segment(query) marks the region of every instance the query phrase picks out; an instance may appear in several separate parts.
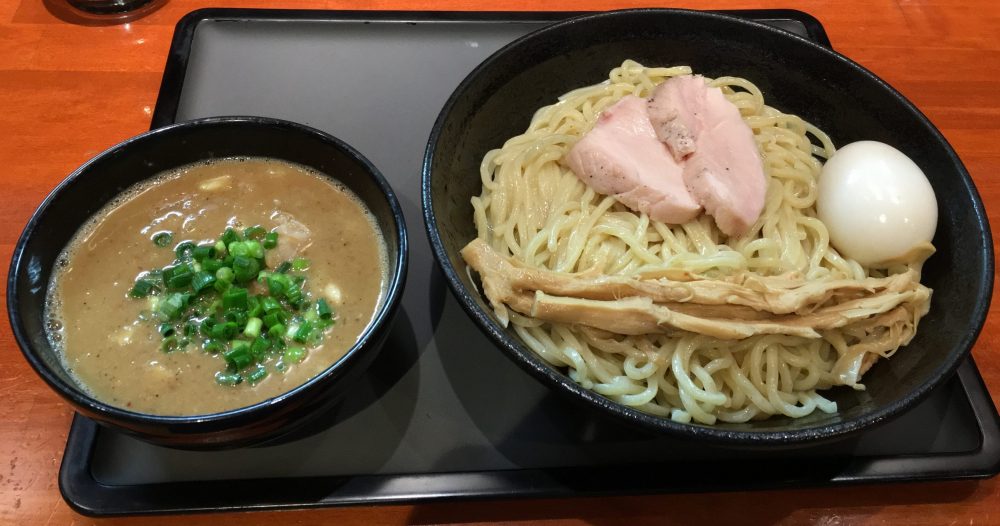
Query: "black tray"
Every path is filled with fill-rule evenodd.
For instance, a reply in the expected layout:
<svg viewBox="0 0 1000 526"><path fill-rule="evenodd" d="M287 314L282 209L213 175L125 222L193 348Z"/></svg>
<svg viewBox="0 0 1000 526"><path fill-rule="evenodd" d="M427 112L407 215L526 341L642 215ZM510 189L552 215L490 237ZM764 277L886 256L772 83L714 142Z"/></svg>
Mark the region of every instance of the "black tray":
<svg viewBox="0 0 1000 526"><path fill-rule="evenodd" d="M493 51L521 35L573 13L442 13L294 11L210 9L193 12L178 23L151 127L210 115L255 114L299 121L333 133L361 150L378 166L397 191L412 235L408 288L387 346L326 430L274 447L207 453L172 450L149 445L75 416L60 471L60 488L66 501L81 514L102 515L306 507L493 497L545 497L812 486L871 482L989 477L1000 471L1000 420L972 359L922 404L893 421L857 437L821 445L774 452L721 449L654 436L605 419L559 398L511 363L478 331L447 291L421 230L419 179L424 143L439 109L463 76ZM783 11L733 11L829 45L821 24L806 13Z"/></svg>

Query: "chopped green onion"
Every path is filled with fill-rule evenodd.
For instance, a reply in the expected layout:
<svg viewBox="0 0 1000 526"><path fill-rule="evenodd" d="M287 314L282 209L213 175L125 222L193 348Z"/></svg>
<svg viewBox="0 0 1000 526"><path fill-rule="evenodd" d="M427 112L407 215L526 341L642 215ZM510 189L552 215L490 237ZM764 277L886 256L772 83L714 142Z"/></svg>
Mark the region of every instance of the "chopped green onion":
<svg viewBox="0 0 1000 526"><path fill-rule="evenodd" d="M143 298L158 290L155 282L144 278L139 278L135 283L132 289L130 290L129 295L134 298Z"/></svg>
<svg viewBox="0 0 1000 526"><path fill-rule="evenodd" d="M210 332L211 339L224 340L230 340L235 337L238 332L239 332L237 323L229 321L222 323L218 323L211 327Z"/></svg>
<svg viewBox="0 0 1000 526"><path fill-rule="evenodd" d="M191 282L193 277L193 273L188 273L178 274L171 278L167 283L168 288L175 290L179 290L184 288L188 286Z"/></svg>
<svg viewBox="0 0 1000 526"><path fill-rule="evenodd" d="M216 279L227 283L231 283L235 278L235 274L231 268L224 266L216 270Z"/></svg>
<svg viewBox="0 0 1000 526"><path fill-rule="evenodd" d="M277 312L273 312L265 315L262 318L263 325L267 327L271 327L280 323L281 323Z"/></svg>
<svg viewBox="0 0 1000 526"><path fill-rule="evenodd" d="M299 343L305 343L308 339L312 332L314 328L313 324L310 321L306 320L301 323L301 324L296 331L292 339Z"/></svg>
<svg viewBox="0 0 1000 526"><path fill-rule="evenodd" d="M217 278L212 273L205 271L200 271L193 276L191 283L192 288L196 294L204 289L214 284Z"/></svg>
<svg viewBox="0 0 1000 526"><path fill-rule="evenodd" d="M253 363L253 359L250 353L250 347L248 343L244 341L234 341L231 349L223 354L225 360L232 371L241 371Z"/></svg>
<svg viewBox="0 0 1000 526"><path fill-rule="evenodd" d="M324 320L328 320L332 318L333 313L331 309L327 303L324 298L320 298L316 304L316 311L320 318Z"/></svg>
<svg viewBox="0 0 1000 526"><path fill-rule="evenodd" d="M187 301L186 295L181 293L174 293L169 296L158 305L159 312L171 320L177 319L185 306Z"/></svg>
<svg viewBox="0 0 1000 526"><path fill-rule="evenodd" d="M243 379L242 375L238 373L229 373L220 371L215 374L215 378L217 382L222 385L229 386L234 386L242 383Z"/></svg>
<svg viewBox="0 0 1000 526"><path fill-rule="evenodd" d="M173 234L168 231L164 231L158 233L153 236L152 240L154 244L161 248L170 245L173 239Z"/></svg>
<svg viewBox="0 0 1000 526"><path fill-rule="evenodd" d="M248 305L247 312L250 317L261 317L264 313L259 296L250 296L248 299Z"/></svg>
<svg viewBox="0 0 1000 526"><path fill-rule="evenodd" d="M184 260L190 258L196 246L193 242L189 241L184 241L179 243L175 249L175 253L178 259Z"/></svg>
<svg viewBox="0 0 1000 526"><path fill-rule="evenodd" d="M268 330L268 336L279 341L284 341L278 339L282 338L285 334L287 329L286 326L281 323L278 323L271 326Z"/></svg>
<svg viewBox="0 0 1000 526"><path fill-rule="evenodd" d="M288 347L284 352L282 357L285 362L292 363L297 363L303 360L306 356L306 352L304 348L300 347Z"/></svg>
<svg viewBox="0 0 1000 526"><path fill-rule="evenodd" d="M178 275L193 273L193 267L187 263L179 263L175 265L164 267L161 273L161 278L166 282Z"/></svg>
<svg viewBox="0 0 1000 526"><path fill-rule="evenodd" d="M210 340L212 339L204 341L204 350L212 354L217 354L225 351L225 345L221 342L217 340Z"/></svg>
<svg viewBox="0 0 1000 526"><path fill-rule="evenodd" d="M232 285L230 281L216 279L215 283L213 285L213 289L220 293L226 292Z"/></svg>
<svg viewBox="0 0 1000 526"><path fill-rule="evenodd" d="M241 328L245 327L249 319L246 311L239 309L230 309L225 312L224 317L228 322L232 322L237 324L237 326Z"/></svg>
<svg viewBox="0 0 1000 526"><path fill-rule="evenodd" d="M205 259L201 261L202 270L206 272L212 273L214 275L219 269L224 267L223 262L219 260L209 258L211 259Z"/></svg>
<svg viewBox="0 0 1000 526"><path fill-rule="evenodd" d="M223 307L227 309L241 309L245 310L247 307L247 289L239 287L233 286L226 291L223 295Z"/></svg>
<svg viewBox="0 0 1000 526"><path fill-rule="evenodd" d="M201 261L210 258L214 258L216 254L216 250L214 245L199 245L194 248L192 252L192 257L197 261Z"/></svg>
<svg viewBox="0 0 1000 526"><path fill-rule="evenodd" d="M297 286L293 285L288 287L284 294L289 303L297 307L301 303L303 299L303 295L302 290Z"/></svg>
<svg viewBox="0 0 1000 526"><path fill-rule="evenodd" d="M270 314L282 309L280 302L274 298L270 296L265 296L261 298L260 303L262 308L266 313Z"/></svg>
<svg viewBox="0 0 1000 526"><path fill-rule="evenodd" d="M292 284L290 280L285 274L270 274L267 279L267 283L269 292L272 297L283 297L287 288Z"/></svg>
<svg viewBox="0 0 1000 526"><path fill-rule="evenodd" d="M264 256L264 249L260 242L253 240L245 242L249 257L252 257L256 259L262 259Z"/></svg>
<svg viewBox="0 0 1000 526"><path fill-rule="evenodd" d="M250 317L247 322L243 334L250 338L257 338L260 334L261 328L263 323L261 319L256 317Z"/></svg>
<svg viewBox="0 0 1000 526"><path fill-rule="evenodd" d="M250 371L246 374L246 378L247 382L251 384L255 384L264 379L268 374L266 368L259 364L256 368Z"/></svg>
<svg viewBox="0 0 1000 526"><path fill-rule="evenodd" d="M240 240L240 236L235 230L231 228L227 228L221 237L220 240L227 246L232 243Z"/></svg>
<svg viewBox="0 0 1000 526"><path fill-rule="evenodd" d="M254 225L256 226L249 227L244 230L244 238L250 240L259 240L265 236L266 231L263 227L259 225Z"/></svg>
<svg viewBox="0 0 1000 526"><path fill-rule="evenodd" d="M233 269L236 283L244 283L255 279L260 269L260 265L257 260L249 257L241 256L234 256Z"/></svg>
<svg viewBox="0 0 1000 526"><path fill-rule="evenodd" d="M251 344L250 351L258 363L264 360L266 352L271 349L271 342L266 338L257 336Z"/></svg>
<svg viewBox="0 0 1000 526"><path fill-rule="evenodd" d="M229 254L234 257L241 256L246 258L249 254L249 249L247 245L243 242L238 241L229 244L227 249Z"/></svg>
<svg viewBox="0 0 1000 526"><path fill-rule="evenodd" d="M200 332L203 336L210 337L212 329L218 322L212 317L208 317L201 322L200 327Z"/></svg>
<svg viewBox="0 0 1000 526"><path fill-rule="evenodd" d="M269 250L274 248L277 246L278 236L278 232L270 232L264 235L263 241L263 245L264 249Z"/></svg>
<svg viewBox="0 0 1000 526"><path fill-rule="evenodd" d="M215 374L216 382L233 387L245 381L253 385L265 378L273 370L284 371L306 357L308 346L321 342L325 329L333 324L335 313L325 299L313 300L306 287L307 277L303 272L310 267L309 259L299 258L283 262L274 270L266 269L266 252L277 247L279 234L256 224L241 231L229 227L216 241L200 244L183 240L174 247L176 259L164 268L140 273L128 294L135 298L146 298L150 309L140 314L140 321L153 321L162 337L161 349L166 352L181 350L194 343L207 353L225 359L228 368ZM173 232L163 231L152 237L155 244L166 247L175 242ZM259 282L259 288L248 285L254 281ZM289 349L292 340L299 344Z"/></svg>

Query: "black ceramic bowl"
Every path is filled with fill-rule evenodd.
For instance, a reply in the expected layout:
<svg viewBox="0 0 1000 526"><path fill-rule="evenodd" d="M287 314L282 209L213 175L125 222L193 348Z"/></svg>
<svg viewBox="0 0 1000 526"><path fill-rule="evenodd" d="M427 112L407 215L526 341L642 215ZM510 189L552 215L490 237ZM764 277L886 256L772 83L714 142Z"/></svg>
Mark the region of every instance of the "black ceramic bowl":
<svg viewBox="0 0 1000 526"><path fill-rule="evenodd" d="M7 285L8 314L14 335L26 359L41 377L80 412L100 422L123 430L145 440L173 447L215 449L255 444L291 433L323 414L350 390L352 382L371 364L384 340L402 294L407 266L407 240L403 215L392 190L378 170L356 150L332 136L300 124L256 117L225 117L186 122L157 129L118 144L83 165L52 191L30 219L14 250ZM203 160L246 156L282 159L310 167L345 184L361 198L374 215L387 244L388 266L386 291L373 321L357 342L341 359L301 386L256 405L209 415L176 417L149 415L125 410L97 401L80 388L64 369L45 336L44 301L54 262L80 226L121 191L163 171Z"/></svg>
<svg viewBox="0 0 1000 526"><path fill-rule="evenodd" d="M949 378L970 350L985 319L992 290L993 260L991 237L983 205L965 168L940 133L910 102L880 79L845 57L795 35L758 23L717 14L679 10L640 9L582 16L537 31L505 47L486 60L465 79L444 106L430 136L423 167L423 202L427 232L450 286L467 312L509 357L542 382L601 411L652 430L681 437L740 446L790 444L835 438L878 424L914 405L936 386ZM937 195L941 214L934 243L939 251L926 264L923 282L934 290L931 312L922 320L917 337L890 360L881 360L864 377L866 392L842 388L825 392L840 405L838 414L815 413L799 420L779 417L749 423L708 426L680 424L619 405L580 386L533 354L511 330L503 329L471 281L458 251L475 236L470 198L480 193L479 165L484 154L525 130L534 112L570 90L606 80L608 71L630 58L646 65L690 65L696 72L711 77L731 75L747 78L761 88L769 105L800 116L824 129L839 146L861 139L884 141L905 152L924 169Z"/></svg>

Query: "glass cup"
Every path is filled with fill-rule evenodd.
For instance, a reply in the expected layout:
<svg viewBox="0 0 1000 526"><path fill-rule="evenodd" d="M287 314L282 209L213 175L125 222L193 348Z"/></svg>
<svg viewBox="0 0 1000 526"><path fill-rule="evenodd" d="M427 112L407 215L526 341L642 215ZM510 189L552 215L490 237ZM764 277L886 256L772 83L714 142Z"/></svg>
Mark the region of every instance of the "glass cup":
<svg viewBox="0 0 1000 526"><path fill-rule="evenodd" d="M164 4L167 0L45 0L44 2L51 12L60 18L70 22L88 25L93 24L115 24L128 22L149 14Z"/></svg>

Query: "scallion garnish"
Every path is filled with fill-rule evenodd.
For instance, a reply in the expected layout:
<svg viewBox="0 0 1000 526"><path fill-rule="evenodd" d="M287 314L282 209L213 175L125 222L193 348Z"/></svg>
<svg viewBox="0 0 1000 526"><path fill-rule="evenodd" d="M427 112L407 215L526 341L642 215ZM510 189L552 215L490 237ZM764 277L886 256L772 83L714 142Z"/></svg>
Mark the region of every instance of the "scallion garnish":
<svg viewBox="0 0 1000 526"><path fill-rule="evenodd" d="M262 239L266 235L266 231L263 227L259 225L254 225L256 226L249 227L244 230L244 238L250 240L258 240Z"/></svg>
<svg viewBox="0 0 1000 526"><path fill-rule="evenodd" d="M243 334L249 338L255 338L259 336L263 323L261 319L254 317L250 317L246 323Z"/></svg>
<svg viewBox="0 0 1000 526"><path fill-rule="evenodd" d="M277 323L269 327L268 332L268 336L275 339L281 339L285 334L287 329L285 325L281 323Z"/></svg>
<svg viewBox="0 0 1000 526"><path fill-rule="evenodd" d="M255 384L259 382L265 378L268 374L266 368L259 364L248 372L247 371L245 380L251 384Z"/></svg>
<svg viewBox="0 0 1000 526"><path fill-rule="evenodd" d="M193 259L200 262L207 259L215 257L216 251L216 247L213 245L199 245L194 248L191 254Z"/></svg>
<svg viewBox="0 0 1000 526"><path fill-rule="evenodd" d="M235 230L231 228L227 228L223 234L219 239L227 246L231 243L238 241L240 241L240 236Z"/></svg>
<svg viewBox="0 0 1000 526"><path fill-rule="evenodd" d="M303 360L306 356L306 352L304 348L300 347L288 347L283 354L283 361L287 363L297 363Z"/></svg>
<svg viewBox="0 0 1000 526"><path fill-rule="evenodd" d="M239 331L237 322L228 322L216 323L210 330L210 336L214 339L227 341L232 339Z"/></svg>
<svg viewBox="0 0 1000 526"><path fill-rule="evenodd" d="M182 241L173 248L176 258L170 265L139 274L128 294L134 298L145 298L149 305L140 318L141 322L152 323L162 337L160 345L164 352L186 351L192 344L225 361L226 367L214 375L216 383L227 386L258 383L274 371L283 372L306 357L309 347L319 344L326 329L334 324L335 312L324 298L314 300L308 291L305 271L311 266L308 259L300 257L282 263L275 269L267 269L265 254L279 245L279 235L255 224L241 232L229 227L215 242ZM165 231L152 236L156 246L167 247L174 242L174 233Z"/></svg>
<svg viewBox="0 0 1000 526"><path fill-rule="evenodd" d="M260 299L260 304L265 313L272 314L282 309L280 302L274 298L269 296L265 296Z"/></svg>
<svg viewBox="0 0 1000 526"><path fill-rule="evenodd" d="M215 355L226 350L225 344L220 341L216 340L208 339L203 342L203 347L205 351Z"/></svg>
<svg viewBox="0 0 1000 526"><path fill-rule="evenodd" d="M153 243L159 247L165 247L171 244L174 235L170 232L160 232L155 234L152 239Z"/></svg>
<svg viewBox="0 0 1000 526"><path fill-rule="evenodd" d="M202 270L204 271L197 272L192 278L191 285L194 292L198 293L214 284L217 278L210 272Z"/></svg>
<svg viewBox="0 0 1000 526"><path fill-rule="evenodd" d="M220 371L215 374L215 378L218 383L222 385L229 386L234 386L239 384L243 382L243 378L241 374L237 373L233 373L225 372Z"/></svg>
<svg viewBox="0 0 1000 526"><path fill-rule="evenodd" d="M238 340L232 342L230 350L222 354L224 358L232 371L241 371L253 363L253 358L250 353L250 347L249 342Z"/></svg>
<svg viewBox="0 0 1000 526"><path fill-rule="evenodd" d="M241 256L235 256L233 262L232 268L234 272L235 281L238 283L245 283L255 279L260 271L261 267L257 260L251 257Z"/></svg>
<svg viewBox="0 0 1000 526"><path fill-rule="evenodd" d="M320 298L316 304L316 311L320 319L326 320L330 320L333 314L331 309L324 298Z"/></svg>
<svg viewBox="0 0 1000 526"><path fill-rule="evenodd" d="M248 291L244 288L233 286L228 289L223 295L222 299L224 308L229 309L236 309L245 310L247 306Z"/></svg>
<svg viewBox="0 0 1000 526"><path fill-rule="evenodd" d="M133 288L130 290L129 295L134 298L143 298L156 291L157 287L156 283L151 280L144 278L140 278L135 281Z"/></svg>
<svg viewBox="0 0 1000 526"><path fill-rule="evenodd" d="M162 314L169 320L174 320L179 318L182 311L186 305L187 301L186 295L181 293L174 293L169 296L159 303L158 311Z"/></svg>
<svg viewBox="0 0 1000 526"><path fill-rule="evenodd" d="M191 258L196 246L193 242L189 241L186 241L179 243L175 249L175 253L178 259L185 260Z"/></svg>
<svg viewBox="0 0 1000 526"><path fill-rule="evenodd" d="M278 232L270 232L264 235L262 245L263 243L263 248L268 250L276 247L278 239Z"/></svg>
<svg viewBox="0 0 1000 526"><path fill-rule="evenodd" d="M250 351L252 355L258 363L262 361L271 347L271 342L266 338L258 336L257 335L251 344Z"/></svg>

